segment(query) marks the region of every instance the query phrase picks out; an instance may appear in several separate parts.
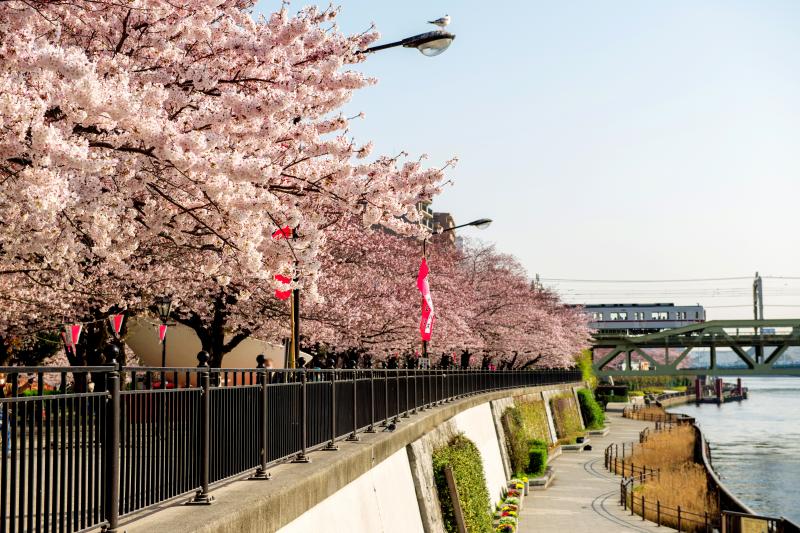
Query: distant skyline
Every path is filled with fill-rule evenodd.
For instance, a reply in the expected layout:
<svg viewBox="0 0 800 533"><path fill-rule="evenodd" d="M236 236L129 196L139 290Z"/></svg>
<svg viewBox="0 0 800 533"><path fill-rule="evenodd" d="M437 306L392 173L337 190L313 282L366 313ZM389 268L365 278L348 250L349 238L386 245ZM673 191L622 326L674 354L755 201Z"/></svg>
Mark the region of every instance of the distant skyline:
<svg viewBox="0 0 800 533"><path fill-rule="evenodd" d="M617 1L523 2L430 1L376 2L344 0L338 23L345 32L362 32L374 21L385 43L434 28L424 22L449 13L456 41L443 55L428 59L414 50L392 49L373 55L361 68L380 83L357 93L347 110L349 116L364 111L367 117L352 124L356 139L375 141L375 153L427 153L435 166L457 154L461 162L449 176L455 181L434 203L435 210L451 212L459 224L482 216L495 219L487 231L464 230L461 235L496 243L498 248L519 258L531 274L544 278L604 280L743 278L738 280L657 284L546 282L572 303L611 301L668 301L709 306L709 318L751 318L749 288L751 275L800 276L800 256L796 234L800 163L800 1L672 0L668 2ZM800 316L800 280L765 279L766 317ZM280 7L279 1L260 1L256 11L267 13ZM314 2L295 2L292 11Z"/></svg>

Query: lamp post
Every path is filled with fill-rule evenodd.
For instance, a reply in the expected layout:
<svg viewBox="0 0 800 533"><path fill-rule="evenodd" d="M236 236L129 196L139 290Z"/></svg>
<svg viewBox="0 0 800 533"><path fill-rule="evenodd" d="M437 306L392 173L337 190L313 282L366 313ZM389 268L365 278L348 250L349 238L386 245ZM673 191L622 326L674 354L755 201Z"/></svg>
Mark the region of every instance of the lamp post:
<svg viewBox="0 0 800 533"><path fill-rule="evenodd" d="M442 234L449 231L453 231L460 228L471 226L480 229L487 229L492 222L492 219L486 218L482 218L463 224L432 231L431 237ZM422 344L422 358L428 358L428 341L423 339ZM427 252L426 247L428 236L423 241L423 259L426 259Z"/></svg>
<svg viewBox="0 0 800 533"><path fill-rule="evenodd" d="M162 368L166 367L166 329L171 310L172 300L170 296L163 296L156 299L156 305L158 314L161 321L161 325L164 329L162 344L162 357L161 366Z"/></svg>
<svg viewBox="0 0 800 533"><path fill-rule="evenodd" d="M438 30L420 34L398 41L386 44L374 46L363 50L357 51L358 54L372 53L377 51L400 46L408 48L416 48L424 55L428 57L432 57L443 53L452 43L456 36L453 34L443 30Z"/></svg>

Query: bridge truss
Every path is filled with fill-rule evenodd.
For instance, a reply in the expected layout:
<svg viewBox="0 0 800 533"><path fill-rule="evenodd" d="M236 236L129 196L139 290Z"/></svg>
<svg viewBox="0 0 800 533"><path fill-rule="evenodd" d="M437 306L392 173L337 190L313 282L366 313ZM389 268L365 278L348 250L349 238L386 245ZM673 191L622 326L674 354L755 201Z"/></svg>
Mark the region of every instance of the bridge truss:
<svg viewBox="0 0 800 533"><path fill-rule="evenodd" d="M592 350L593 367L598 377L615 376L686 376L704 375L715 376L800 375L800 360L794 364L783 357L789 347L800 346L800 319L780 319L776 320L728 320L710 321L640 336L618 335L598 335L594 340ZM718 365L717 349L723 349L735 355L736 364ZM701 350L707 351L707 365L690 365L690 353Z"/></svg>

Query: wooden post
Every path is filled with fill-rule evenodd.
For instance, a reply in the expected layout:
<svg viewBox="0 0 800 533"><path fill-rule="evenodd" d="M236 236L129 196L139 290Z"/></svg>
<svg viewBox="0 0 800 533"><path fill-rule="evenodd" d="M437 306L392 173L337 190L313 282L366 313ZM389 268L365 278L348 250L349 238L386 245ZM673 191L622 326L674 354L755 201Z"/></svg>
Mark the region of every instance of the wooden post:
<svg viewBox="0 0 800 533"><path fill-rule="evenodd" d="M448 485L448 489L453 507L455 520L459 533L467 533L467 530L458 494L456 482L452 470L450 466L445 466L444 471L446 479Z"/></svg>

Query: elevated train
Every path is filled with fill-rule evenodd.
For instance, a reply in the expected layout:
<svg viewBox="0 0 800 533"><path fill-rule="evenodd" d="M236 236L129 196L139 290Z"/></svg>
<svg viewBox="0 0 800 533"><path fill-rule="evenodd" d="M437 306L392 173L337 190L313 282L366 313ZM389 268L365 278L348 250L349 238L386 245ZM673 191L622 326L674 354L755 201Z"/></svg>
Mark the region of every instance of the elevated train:
<svg viewBox="0 0 800 533"><path fill-rule="evenodd" d="M702 305L680 306L670 303L653 303L651 304L588 304L584 306L584 311L589 317L590 321L589 326L596 330L596 334L620 334L641 335L703 322L707 319Z"/></svg>

